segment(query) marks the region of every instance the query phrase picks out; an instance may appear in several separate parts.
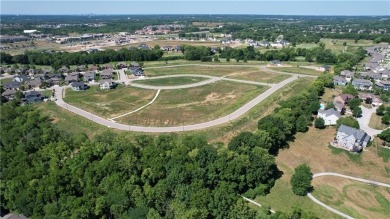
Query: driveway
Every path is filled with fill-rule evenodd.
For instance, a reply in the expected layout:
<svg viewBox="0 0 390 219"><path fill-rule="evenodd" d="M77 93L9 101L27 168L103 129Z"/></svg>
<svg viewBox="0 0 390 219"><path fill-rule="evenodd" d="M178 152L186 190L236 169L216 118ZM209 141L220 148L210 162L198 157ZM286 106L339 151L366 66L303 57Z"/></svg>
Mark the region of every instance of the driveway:
<svg viewBox="0 0 390 219"><path fill-rule="evenodd" d="M356 119L359 123L360 129L361 129L367 133L368 135L372 137L381 133L383 131L381 130L377 130L369 127L368 125L372 114L375 113L376 113L376 107L369 109L363 106L361 106L362 112L362 116Z"/></svg>

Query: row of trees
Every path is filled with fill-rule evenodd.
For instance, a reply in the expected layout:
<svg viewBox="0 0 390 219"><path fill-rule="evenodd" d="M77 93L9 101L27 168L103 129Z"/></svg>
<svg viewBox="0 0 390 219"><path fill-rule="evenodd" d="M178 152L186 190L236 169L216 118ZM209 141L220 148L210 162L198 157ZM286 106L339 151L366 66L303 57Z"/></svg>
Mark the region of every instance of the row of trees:
<svg viewBox="0 0 390 219"><path fill-rule="evenodd" d="M41 52L34 52L28 51L23 54L16 55L12 56L9 54L2 52L0 55L0 63L7 64L19 63L21 64L44 65L51 65L54 69L58 69L63 66L74 65L98 64L102 64L110 62L125 61L129 60L136 61L154 61L160 59L164 53L157 47L149 50L143 49L129 49L123 48L117 51L110 49L103 51L98 51L89 53L84 51L71 53L65 52L57 52L53 54L49 53Z"/></svg>

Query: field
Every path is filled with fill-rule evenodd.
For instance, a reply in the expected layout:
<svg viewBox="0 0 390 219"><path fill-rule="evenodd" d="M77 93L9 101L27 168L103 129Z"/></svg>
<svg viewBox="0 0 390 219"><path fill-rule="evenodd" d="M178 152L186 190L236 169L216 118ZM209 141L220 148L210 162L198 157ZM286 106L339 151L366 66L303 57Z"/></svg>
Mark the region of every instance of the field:
<svg viewBox="0 0 390 219"><path fill-rule="evenodd" d="M240 72L231 74L227 77L230 78L246 80L261 82L268 83L278 83L292 76L285 74L283 74L271 73L263 71L257 70L259 71L247 72Z"/></svg>
<svg viewBox="0 0 390 219"><path fill-rule="evenodd" d="M208 80L208 78L196 77L174 77L170 78L166 78L156 79L151 78L144 80L139 80L132 82L135 83L148 85L159 86L169 86L182 85L195 83L200 82L206 80Z"/></svg>
<svg viewBox="0 0 390 219"><path fill-rule="evenodd" d="M334 208L348 214L355 218L375 218L379 219L381 218L386 219L390 214L390 191L384 187L375 186L337 177L328 176L326 177L317 178L313 180L313 185L315 189L313 194L316 198Z"/></svg>
<svg viewBox="0 0 390 219"><path fill-rule="evenodd" d="M377 147L373 146L368 148L357 158L346 153L339 153L334 151L328 146L328 142L332 140L336 133L336 129L331 127L323 130L318 130L311 127L307 133L298 133L294 141L289 143L289 148L285 150L281 150L276 158L278 168L283 172L283 176L277 181L275 186L267 196L259 196L256 200L263 204L269 205L276 210L287 210L292 208L296 205L304 209L310 209L322 218L335 218L336 216L316 204L306 197L297 197L291 191L291 187L289 182L292 174L295 167L302 163L307 163L311 168L313 173L324 172L335 172L343 174L385 182L389 183L390 171L390 164L384 162L382 158L378 156ZM325 186L327 183L315 183L314 190L318 186ZM285 202L285 200L295 200L293 201Z"/></svg>
<svg viewBox="0 0 390 219"><path fill-rule="evenodd" d="M388 127L390 126L388 125L386 125L381 122L381 118L383 117L376 115L376 113L373 113L371 116L369 124L368 123L369 127L370 127L374 129L382 130Z"/></svg>
<svg viewBox="0 0 390 219"><path fill-rule="evenodd" d="M64 100L68 103L92 113L107 118L126 113L136 109L146 104L152 100L155 95L156 91L152 90L141 89L132 87L119 86L115 89L109 90L100 90L99 86L94 86L87 90L79 92L68 89L66 90L66 94Z"/></svg>
<svg viewBox="0 0 390 219"><path fill-rule="evenodd" d="M334 98L335 97L341 94L341 90L337 89L335 89L325 88L325 91L321 99L323 103L333 102Z"/></svg>
<svg viewBox="0 0 390 219"><path fill-rule="evenodd" d="M337 53L349 52L352 53L356 51L359 47L367 47L372 46L374 45L372 41L370 40L358 40L358 42L356 44L354 40L342 39L321 39L320 42L322 42L325 44L325 48L330 49L334 52ZM346 42L346 46L342 45Z"/></svg>
<svg viewBox="0 0 390 219"><path fill-rule="evenodd" d="M313 75L318 76L322 74L322 72L311 69L298 67L267 67L270 69L277 71L285 72L290 73L302 74L309 75Z"/></svg>
<svg viewBox="0 0 390 219"><path fill-rule="evenodd" d="M224 116L240 107L269 88L237 83L221 81L215 83L193 88L173 90L162 90L156 101L145 109L134 114L118 118L117 121L121 123L126 124L149 126L174 126L188 124L193 124L199 122L204 122Z"/></svg>

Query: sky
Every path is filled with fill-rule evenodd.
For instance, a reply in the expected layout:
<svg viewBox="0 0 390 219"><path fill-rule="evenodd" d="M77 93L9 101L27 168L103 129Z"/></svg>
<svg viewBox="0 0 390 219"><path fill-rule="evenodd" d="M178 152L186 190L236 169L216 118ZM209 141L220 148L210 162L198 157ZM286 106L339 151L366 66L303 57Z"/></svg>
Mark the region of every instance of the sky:
<svg viewBox="0 0 390 219"><path fill-rule="evenodd" d="M210 1L202 0L195 1L191 0L173 0L169 1L163 0L146 0L142 1L130 0L99 1L93 0L45 0L41 1L27 0L0 0L1 14L56 15L92 14L192 14L248 14L271 15L344 15L342 16L385 15L390 16L390 0L345 0L341 1L331 0L326 1L322 0L305 0L301 1L291 0L248 0L244 1L230 0L214 0Z"/></svg>

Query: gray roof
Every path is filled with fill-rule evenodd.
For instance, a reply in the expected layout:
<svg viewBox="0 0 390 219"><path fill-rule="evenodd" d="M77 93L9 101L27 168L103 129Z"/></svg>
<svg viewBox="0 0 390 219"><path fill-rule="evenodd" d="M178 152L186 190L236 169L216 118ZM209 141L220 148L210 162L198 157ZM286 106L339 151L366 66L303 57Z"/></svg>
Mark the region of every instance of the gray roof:
<svg viewBox="0 0 390 219"><path fill-rule="evenodd" d="M74 82L70 84L72 85L70 86L75 87L80 87L86 85L82 82Z"/></svg>
<svg viewBox="0 0 390 219"><path fill-rule="evenodd" d="M353 85L361 84L362 85L368 85L368 86L372 85L372 82L368 80L362 79L354 79L352 82Z"/></svg>
<svg viewBox="0 0 390 219"><path fill-rule="evenodd" d="M78 80L78 76L74 75L75 76L67 76L65 77L65 81L77 81Z"/></svg>
<svg viewBox="0 0 390 219"><path fill-rule="evenodd" d="M365 142L371 141L370 140L370 136L367 135L364 131L353 128L348 126L342 125L338 128L338 132L341 132L346 134L350 136L351 135L352 135L356 138L355 139Z"/></svg>
<svg viewBox="0 0 390 219"><path fill-rule="evenodd" d="M111 84L113 83L111 79L102 79L104 80L100 80L99 83L102 84L106 83L107 81L110 85Z"/></svg>
<svg viewBox="0 0 390 219"><path fill-rule="evenodd" d="M336 75L336 76L333 77L333 80L336 81L340 81L346 83L347 81L345 78L341 77Z"/></svg>
<svg viewBox="0 0 390 219"><path fill-rule="evenodd" d="M331 108L332 109L322 110L318 110L318 113L325 114L326 117L333 115L338 116L336 117L340 118L340 112L336 111L335 109Z"/></svg>
<svg viewBox="0 0 390 219"><path fill-rule="evenodd" d="M4 96L13 95L18 91L14 90L8 89L4 91L1 95Z"/></svg>
<svg viewBox="0 0 390 219"><path fill-rule="evenodd" d="M104 69L101 74L101 75L105 75L110 76L113 74L113 70L111 69Z"/></svg>

